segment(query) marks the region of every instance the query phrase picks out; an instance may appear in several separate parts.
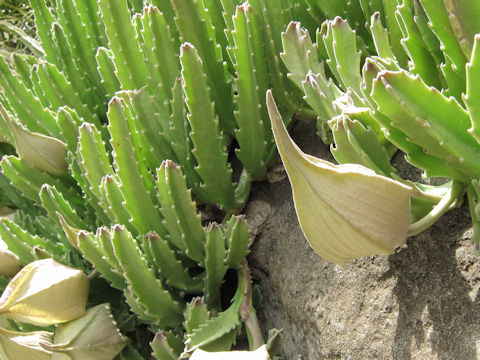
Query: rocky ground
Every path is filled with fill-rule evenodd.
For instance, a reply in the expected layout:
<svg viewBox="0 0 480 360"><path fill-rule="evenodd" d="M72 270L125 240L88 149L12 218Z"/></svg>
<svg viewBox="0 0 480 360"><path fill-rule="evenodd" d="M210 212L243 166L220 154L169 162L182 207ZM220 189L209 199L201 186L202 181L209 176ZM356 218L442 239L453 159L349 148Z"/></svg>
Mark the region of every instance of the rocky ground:
<svg viewBox="0 0 480 360"><path fill-rule="evenodd" d="M284 360L296 359L299 353L304 360L341 359L413 359L470 360L480 358L480 261L469 241L471 225L467 206L451 211L430 229L408 240L394 255L370 257L354 261L343 268L326 262L313 252L305 239L297 222L288 179L282 177L281 168L277 175L277 182L256 184L246 211L251 224L256 227L258 232L249 260L254 276L263 289L264 300L259 315L264 331L273 328L283 328ZM308 153L331 160L328 147L323 145L315 133L314 124L300 121L294 128L294 139Z"/></svg>

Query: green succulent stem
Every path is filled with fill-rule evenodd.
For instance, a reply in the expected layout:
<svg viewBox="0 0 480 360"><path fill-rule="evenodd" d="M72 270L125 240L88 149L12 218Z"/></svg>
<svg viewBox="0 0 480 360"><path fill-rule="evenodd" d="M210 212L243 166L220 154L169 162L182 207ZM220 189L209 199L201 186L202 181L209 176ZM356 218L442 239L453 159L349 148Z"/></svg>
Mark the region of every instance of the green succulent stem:
<svg viewBox="0 0 480 360"><path fill-rule="evenodd" d="M91 280L96 277L96 276L100 274L100 272L96 269L94 269L94 270L90 272L87 276L88 279Z"/></svg>
<svg viewBox="0 0 480 360"><path fill-rule="evenodd" d="M250 350L254 350L264 345L264 342L256 312L252 303L252 286L250 272L247 262L243 261L242 265L238 272L239 286L242 282L245 287L245 298L239 309L240 316L244 322L250 348Z"/></svg>
<svg viewBox="0 0 480 360"><path fill-rule="evenodd" d="M429 191L422 188L422 184L417 183L410 180L405 180L396 175L391 176L396 180L404 183L404 184L413 188L412 198L422 199L433 203L437 203L441 201L444 197L450 187L452 182L449 182L439 187L445 191Z"/></svg>
<svg viewBox="0 0 480 360"><path fill-rule="evenodd" d="M411 224L408 232L408 236L412 236L416 235L425 230L431 226L445 213L457 205L461 201L459 201L463 195L465 190L464 184L457 182L453 182L452 186L447 193L429 213L421 219Z"/></svg>
<svg viewBox="0 0 480 360"><path fill-rule="evenodd" d="M478 192L475 186L475 181L472 181L472 186L467 187L467 195L469 202L469 207L472 220L473 232L471 242L474 246L476 251L479 252L480 250L479 243L480 245L480 223L479 218L477 214L478 204Z"/></svg>
<svg viewBox="0 0 480 360"><path fill-rule="evenodd" d="M294 118L300 120L316 120L317 116L317 114L315 111L305 108L297 110L294 114ZM287 123L287 128L289 125L289 123Z"/></svg>
<svg viewBox="0 0 480 360"><path fill-rule="evenodd" d="M237 204L236 209L240 208L241 207L245 204L248 199L250 193L252 182L252 181L246 170L244 169L241 174L236 187L234 196L236 204ZM235 211L231 211L234 213L238 212L237 210L233 210Z"/></svg>

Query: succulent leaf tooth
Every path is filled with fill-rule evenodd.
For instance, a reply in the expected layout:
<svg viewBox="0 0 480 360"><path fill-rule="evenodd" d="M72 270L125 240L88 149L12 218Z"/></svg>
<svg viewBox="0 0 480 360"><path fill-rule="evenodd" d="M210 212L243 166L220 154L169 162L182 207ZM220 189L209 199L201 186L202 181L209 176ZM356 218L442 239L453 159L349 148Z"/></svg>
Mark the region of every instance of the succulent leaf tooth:
<svg viewBox="0 0 480 360"><path fill-rule="evenodd" d="M86 69L80 61L72 52L73 51L61 25L55 22L52 26L53 34L55 42L58 48L54 64L64 73L77 97L83 102L85 109L91 111L91 116L86 116L87 111L82 111L82 109L76 109L83 112L86 121L91 121L100 127L100 118L106 109L106 99L103 94L94 84L95 74L91 77Z"/></svg>
<svg viewBox="0 0 480 360"><path fill-rule="evenodd" d="M263 47L268 69L269 69L269 85L275 89L275 93L288 111L298 111L303 112L305 108L305 104L300 100L299 93L288 77L288 72L284 64L279 55L282 51L281 44L282 44L281 33L286 27L290 19L288 12L282 6L278 6L278 2L274 0L261 0L249 3L256 15L258 15L260 25L264 30L264 43ZM263 93L258 98L263 99Z"/></svg>
<svg viewBox="0 0 480 360"><path fill-rule="evenodd" d="M6 244L9 250L15 253L19 260L22 265L26 265L34 260L33 256L31 252L32 246L24 241L21 236L22 234L22 230L16 224L12 223L5 219L0 222L0 236L2 237L2 241ZM18 233L13 232L9 228L9 224L18 229Z"/></svg>
<svg viewBox="0 0 480 360"><path fill-rule="evenodd" d="M36 75L38 78L38 84L41 89L46 102L50 104L49 108L56 112L61 106L67 106L75 110L80 116L89 121L95 117L83 100L79 93L65 77L63 73L59 71L57 67L51 64L44 62L37 64L36 71Z"/></svg>
<svg viewBox="0 0 480 360"><path fill-rule="evenodd" d="M65 247L55 242L50 238L44 238L37 235L32 235L32 233L24 229L19 225L6 219L2 219L0 223L0 235L5 243L6 243L9 249L17 255L21 264L25 265L35 260L33 256L33 250L35 247L44 249L56 259L61 259L65 252ZM41 223L41 218L37 218L36 221ZM51 227L55 223L46 223Z"/></svg>
<svg viewBox="0 0 480 360"><path fill-rule="evenodd" d="M128 107L132 112L135 129L139 135L137 137L141 153L149 167L152 169L158 168L163 160L168 159L176 161L176 155L171 145L173 141L170 128L169 119L170 114L167 105L163 104L163 99L159 99L159 94L152 95L147 88L145 87L139 90L127 92L127 101Z"/></svg>
<svg viewBox="0 0 480 360"><path fill-rule="evenodd" d="M102 197L102 202L104 206L108 206L108 210L112 213L116 221L114 222L117 223L124 224L131 233L137 235L139 232L138 228L131 222L131 216L130 212L126 209L125 204L125 198L122 192L119 187L120 180L115 176L108 175L103 177L101 181L100 190Z"/></svg>
<svg viewBox="0 0 480 360"><path fill-rule="evenodd" d="M101 87L100 75L97 70L97 66L94 55L99 44L94 44L98 39L94 39L90 38L82 18L83 9L79 10L82 6L84 8L92 6L90 1L83 2L81 5L70 0L59 0L57 3L56 16L63 30L64 36L69 44L75 44L75 46L70 46L77 72L81 73L88 88ZM66 59L67 64L72 65L71 59ZM93 25L97 25L97 20ZM59 60L55 59L54 63ZM105 2L101 1L100 4Z"/></svg>
<svg viewBox="0 0 480 360"><path fill-rule="evenodd" d="M141 33L143 40L141 47L148 70L148 76L147 80L150 93L156 96L159 107L164 106L163 102L171 99L171 91L177 78L180 74L180 69L178 61L178 53L179 45L177 39L172 38L171 32L164 14L156 6L147 6L142 17L142 28ZM167 109L158 109L164 111Z"/></svg>
<svg viewBox="0 0 480 360"><path fill-rule="evenodd" d="M66 106L61 106L57 111L57 122L62 138L66 144L67 150L74 153L77 147L78 137L78 128L83 123L82 119L78 115L75 110L71 109Z"/></svg>
<svg viewBox="0 0 480 360"><path fill-rule="evenodd" d="M384 22L385 26L388 31L389 38L391 47L396 59L401 66L405 68L408 66L408 58L403 46L401 42L403 35L401 30L401 26L396 16L397 12L398 3L396 2L383 1L383 6Z"/></svg>
<svg viewBox="0 0 480 360"><path fill-rule="evenodd" d="M97 69L101 77L101 82L106 92L106 98L112 98L116 92L120 90L121 85L116 75L116 69L115 64L111 50L103 47L99 47L96 53L96 57Z"/></svg>
<svg viewBox="0 0 480 360"><path fill-rule="evenodd" d="M317 114L317 127L319 135L324 143L331 143L331 132L327 124L329 120L338 115L338 110L334 107L334 102L342 93L332 81L327 82L325 78L319 74L313 74L312 72L308 72L306 78L302 83L303 89L305 93L305 100Z"/></svg>
<svg viewBox="0 0 480 360"><path fill-rule="evenodd" d="M58 178L39 170L33 166L28 164L24 161L14 156L4 156L0 162L3 173L11 182L15 187L22 191L23 195L39 204L40 204L39 194L41 187L45 184L54 185L66 198L80 200L79 203L82 203L80 196L75 188L70 187L63 182Z"/></svg>
<svg viewBox="0 0 480 360"><path fill-rule="evenodd" d="M93 124L83 123L78 129L78 143L76 151L77 156L81 159L80 165L92 193L99 199L101 198L100 187L101 181L104 176L111 175L114 173L110 163L107 150L102 140L101 133Z"/></svg>
<svg viewBox="0 0 480 360"><path fill-rule="evenodd" d="M124 291L124 295L127 303L130 307L132 312L136 314L141 320L146 321L150 323L157 323L157 317L149 312L145 305L139 301L138 297L133 293L130 287L127 287Z"/></svg>
<svg viewBox="0 0 480 360"><path fill-rule="evenodd" d="M467 58L470 58L476 34L480 32L480 28L476 20L480 15L480 6L475 2L466 2L451 0L446 0L444 3L449 20L460 47Z"/></svg>
<svg viewBox="0 0 480 360"><path fill-rule="evenodd" d="M42 48L44 49L45 55L47 60L53 63L58 57L58 50L52 35L52 25L55 21L55 18L52 13L50 9L45 2L38 1L33 1L30 4L33 10L35 18L35 23L37 30L37 34L40 39Z"/></svg>

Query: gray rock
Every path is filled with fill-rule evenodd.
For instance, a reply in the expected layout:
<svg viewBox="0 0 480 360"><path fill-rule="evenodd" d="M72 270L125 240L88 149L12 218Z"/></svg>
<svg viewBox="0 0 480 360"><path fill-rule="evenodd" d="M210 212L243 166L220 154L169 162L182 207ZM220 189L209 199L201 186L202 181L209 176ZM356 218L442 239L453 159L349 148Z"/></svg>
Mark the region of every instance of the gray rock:
<svg viewBox="0 0 480 360"><path fill-rule="evenodd" d="M416 359L467 360L480 358L480 262L469 241L471 224L467 206L451 211L427 231L409 239L394 255L369 257L354 261L343 268L326 262L314 253L305 239L297 222L288 178L274 183L260 183L255 186L249 199L257 205L246 208L247 216L258 219L255 228L257 234L249 260L255 278L263 288L263 307L258 311L264 332L271 328L283 328L283 359L296 359L298 353L306 360L337 359ZM311 123L301 122L295 126L294 139L308 153L330 160L331 156L327 146L322 145Z"/></svg>

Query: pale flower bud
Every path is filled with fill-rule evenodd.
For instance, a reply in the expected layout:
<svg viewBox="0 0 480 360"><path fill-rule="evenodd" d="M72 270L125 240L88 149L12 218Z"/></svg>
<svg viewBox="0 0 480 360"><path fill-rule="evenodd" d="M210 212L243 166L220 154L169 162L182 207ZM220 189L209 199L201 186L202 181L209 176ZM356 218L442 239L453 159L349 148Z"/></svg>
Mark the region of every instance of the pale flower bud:
<svg viewBox="0 0 480 360"><path fill-rule="evenodd" d="M397 181L377 174L368 168L354 164L337 165L303 153L291 139L284 125L273 99L270 90L267 94L267 104L278 149L290 180L296 210L300 225L306 238L316 253L326 260L343 266L355 258L378 254L390 254L405 241L411 221L410 200L412 189Z"/></svg>
<svg viewBox="0 0 480 360"><path fill-rule="evenodd" d="M18 257L14 253L9 250L5 242L0 238L0 276L8 278L12 277L21 270L21 265L18 260Z"/></svg>
<svg viewBox="0 0 480 360"><path fill-rule="evenodd" d="M53 175L61 175L67 172L67 164L66 160L67 150L66 144L56 138L27 130L21 125L12 119L0 103L0 111L4 119L7 123L14 138L17 152L20 158L29 164L42 171L48 172Z"/></svg>
<svg viewBox="0 0 480 360"><path fill-rule="evenodd" d="M68 267L56 262L52 259L41 259L27 265L11 280L0 298L0 314L11 319L40 326L47 326L72 320L85 314L85 308L88 295L89 283L87 278L82 271Z"/></svg>

